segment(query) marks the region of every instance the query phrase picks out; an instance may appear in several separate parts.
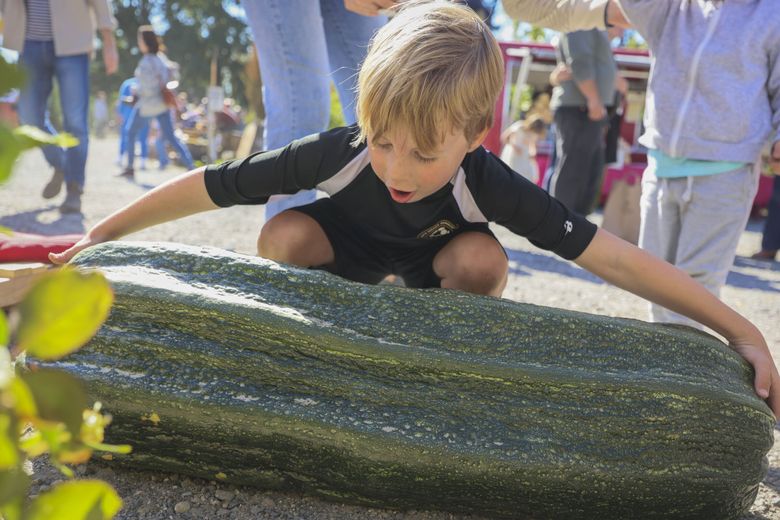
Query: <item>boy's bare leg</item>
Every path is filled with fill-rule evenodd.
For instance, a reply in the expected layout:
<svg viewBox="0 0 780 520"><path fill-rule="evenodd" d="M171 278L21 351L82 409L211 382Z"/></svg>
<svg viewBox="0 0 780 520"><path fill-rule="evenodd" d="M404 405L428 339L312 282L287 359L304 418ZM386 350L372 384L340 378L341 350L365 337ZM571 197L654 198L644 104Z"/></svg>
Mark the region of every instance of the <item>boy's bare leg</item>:
<svg viewBox="0 0 780 520"><path fill-rule="evenodd" d="M263 226L257 243L259 256L276 261L304 267L312 267L327 266L333 263L335 258L332 247L326 235L320 225L311 217L303 213L293 210L286 210L274 217Z"/></svg>
<svg viewBox="0 0 780 520"><path fill-rule="evenodd" d="M498 242L489 235L478 232L464 232L451 240L435 257L433 263L434 272L441 278L441 288L459 289L471 293L489 295L499 297L507 284L508 266L507 257Z"/></svg>

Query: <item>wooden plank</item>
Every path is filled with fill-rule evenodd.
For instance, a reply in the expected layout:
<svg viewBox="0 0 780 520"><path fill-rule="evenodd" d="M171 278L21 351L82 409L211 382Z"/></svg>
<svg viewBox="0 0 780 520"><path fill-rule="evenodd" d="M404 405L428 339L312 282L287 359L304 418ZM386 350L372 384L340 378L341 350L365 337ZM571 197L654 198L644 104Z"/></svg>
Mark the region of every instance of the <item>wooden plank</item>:
<svg viewBox="0 0 780 520"><path fill-rule="evenodd" d="M236 150L236 158L242 158L248 156L252 151L258 128L257 124L254 121L246 125L242 135L238 146Z"/></svg>
<svg viewBox="0 0 780 520"><path fill-rule="evenodd" d="M17 263L0 263L0 278L13 278L30 275L48 270L52 267L52 265L38 262L19 262Z"/></svg>
<svg viewBox="0 0 780 520"><path fill-rule="evenodd" d="M37 280L39 280L47 271L43 271L33 272L32 274L17 276L13 278L4 277L0 279L0 308L9 307L20 303L21 301Z"/></svg>

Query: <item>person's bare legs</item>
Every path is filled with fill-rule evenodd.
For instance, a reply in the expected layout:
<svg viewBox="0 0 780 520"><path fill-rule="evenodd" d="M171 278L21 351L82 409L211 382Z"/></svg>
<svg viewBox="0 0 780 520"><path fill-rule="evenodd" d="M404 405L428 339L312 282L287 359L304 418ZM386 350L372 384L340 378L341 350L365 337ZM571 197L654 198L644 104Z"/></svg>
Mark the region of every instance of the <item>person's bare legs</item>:
<svg viewBox="0 0 780 520"><path fill-rule="evenodd" d="M461 290L472 293L500 297L507 283L508 267L508 260L500 244L493 238L486 234L478 232L464 232L453 239L435 256L433 263L434 272L441 278L441 287Z"/></svg>
<svg viewBox="0 0 780 520"><path fill-rule="evenodd" d="M275 216L264 225L258 240L258 255L264 258L303 267L316 267L333 265L335 258L332 247L326 235L320 225L311 217L303 213L293 210L287 210Z"/></svg>

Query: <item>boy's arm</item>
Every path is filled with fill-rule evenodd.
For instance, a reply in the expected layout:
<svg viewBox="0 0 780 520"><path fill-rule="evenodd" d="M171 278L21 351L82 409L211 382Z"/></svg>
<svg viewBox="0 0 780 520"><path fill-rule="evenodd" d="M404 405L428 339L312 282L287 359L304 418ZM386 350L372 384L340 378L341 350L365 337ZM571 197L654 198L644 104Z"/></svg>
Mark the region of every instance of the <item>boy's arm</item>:
<svg viewBox="0 0 780 520"><path fill-rule="evenodd" d="M721 301L685 273L671 265L603 230L599 229L588 247L574 262L607 281L637 295L688 317L716 331L727 339L730 347L736 351L755 368L754 388L757 394L768 402L776 417L780 416L780 375L765 341L759 330L746 319Z"/></svg>
<svg viewBox="0 0 780 520"><path fill-rule="evenodd" d="M64 252L57 254L51 253L48 258L55 264L67 263L76 253L86 248L99 243L117 239L123 236L155 225L219 207L211 199L205 187L204 176L205 168L198 168L174 178L156 187L131 203L100 221L76 244Z"/></svg>

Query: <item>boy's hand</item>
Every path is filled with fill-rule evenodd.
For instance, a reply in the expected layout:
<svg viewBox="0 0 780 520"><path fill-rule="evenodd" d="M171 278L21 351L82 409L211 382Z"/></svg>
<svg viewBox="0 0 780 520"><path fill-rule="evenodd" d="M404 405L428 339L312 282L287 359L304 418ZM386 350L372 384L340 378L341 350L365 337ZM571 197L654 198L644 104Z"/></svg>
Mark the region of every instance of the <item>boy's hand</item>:
<svg viewBox="0 0 780 520"><path fill-rule="evenodd" d="M379 11L383 9L388 9L393 7L398 3L394 0L344 0L344 4L346 9L361 15L368 16L376 16L380 14Z"/></svg>
<svg viewBox="0 0 780 520"><path fill-rule="evenodd" d="M770 161L769 163L772 170L776 175L780 175L780 141L775 142L770 155Z"/></svg>
<svg viewBox="0 0 780 520"><path fill-rule="evenodd" d="M741 341L730 341L730 347L738 353L753 366L755 371L754 388L758 396L765 400L773 412L776 418L780 418L780 374L773 360L765 341L759 333L759 337Z"/></svg>
<svg viewBox="0 0 780 520"><path fill-rule="evenodd" d="M105 240L96 239L88 235L68 249L60 253L49 253L48 257L51 262L56 265L61 265L70 261L76 254L82 250L105 241Z"/></svg>

